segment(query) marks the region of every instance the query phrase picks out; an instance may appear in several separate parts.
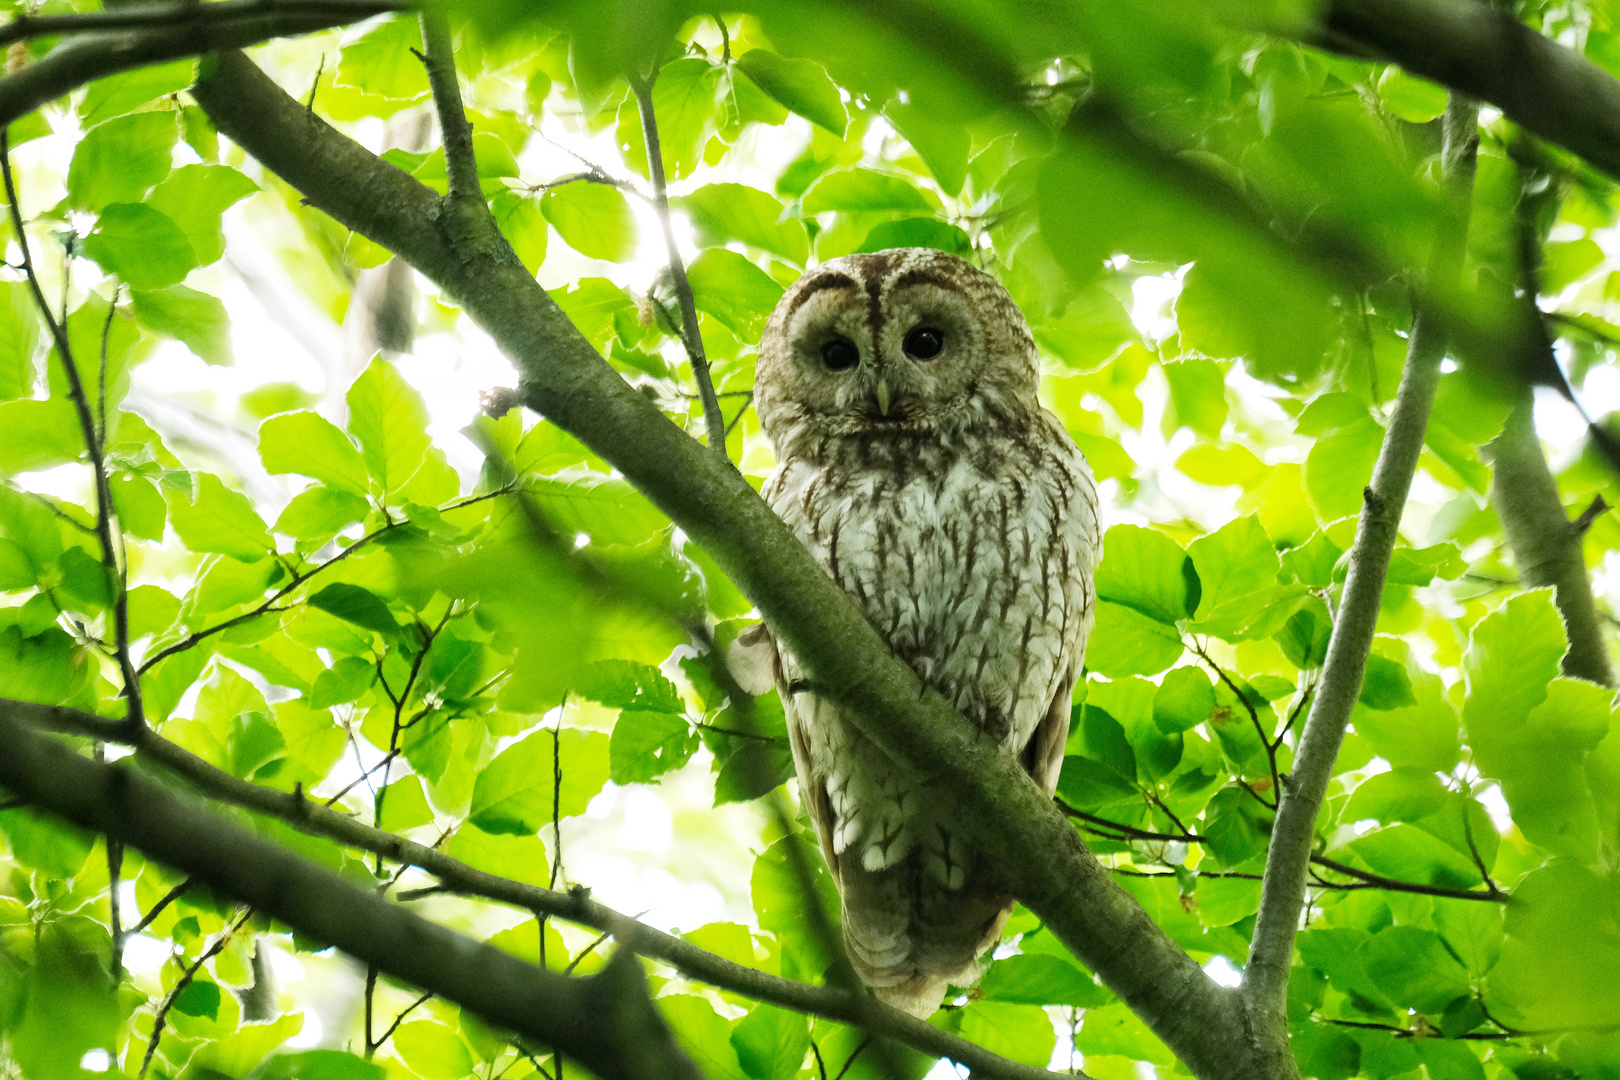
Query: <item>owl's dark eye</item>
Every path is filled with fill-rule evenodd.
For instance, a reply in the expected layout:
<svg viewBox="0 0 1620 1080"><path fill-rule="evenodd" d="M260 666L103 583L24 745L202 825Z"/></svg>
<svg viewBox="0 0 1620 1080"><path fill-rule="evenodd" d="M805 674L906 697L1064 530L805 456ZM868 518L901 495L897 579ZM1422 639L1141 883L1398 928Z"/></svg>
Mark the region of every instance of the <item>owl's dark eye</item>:
<svg viewBox="0 0 1620 1080"><path fill-rule="evenodd" d="M937 356L943 348L944 333L935 327L919 326L910 331L903 340L903 348L906 354L917 360L928 360Z"/></svg>
<svg viewBox="0 0 1620 1080"><path fill-rule="evenodd" d="M847 339L839 337L831 340L822 346L821 353L826 367L831 370L844 370L855 366L859 361L859 353L857 347Z"/></svg>

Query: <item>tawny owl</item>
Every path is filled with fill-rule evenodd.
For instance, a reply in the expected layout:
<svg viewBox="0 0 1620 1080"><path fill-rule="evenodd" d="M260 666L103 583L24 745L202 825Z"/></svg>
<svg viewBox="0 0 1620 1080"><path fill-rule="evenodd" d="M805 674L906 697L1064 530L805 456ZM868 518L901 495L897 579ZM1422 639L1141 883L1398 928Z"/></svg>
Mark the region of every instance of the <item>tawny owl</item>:
<svg viewBox="0 0 1620 1080"><path fill-rule="evenodd" d="M899 249L837 258L809 272L787 292L769 319L760 348L754 406L780 461L763 494L901 658L1051 792L1056 782L1094 606L1093 569L1099 546L1097 496L1088 465L1060 422L1037 401L1038 363L1030 328L1006 291L989 274L932 249ZM1000 934L1012 902L985 855L965 843L937 791L911 781L804 679L800 666L761 629L740 639L733 666L761 691L773 680L783 700L800 789L842 893L844 942L857 972L881 999L922 1017L936 1010L947 982L966 986L978 977L977 959Z"/></svg>

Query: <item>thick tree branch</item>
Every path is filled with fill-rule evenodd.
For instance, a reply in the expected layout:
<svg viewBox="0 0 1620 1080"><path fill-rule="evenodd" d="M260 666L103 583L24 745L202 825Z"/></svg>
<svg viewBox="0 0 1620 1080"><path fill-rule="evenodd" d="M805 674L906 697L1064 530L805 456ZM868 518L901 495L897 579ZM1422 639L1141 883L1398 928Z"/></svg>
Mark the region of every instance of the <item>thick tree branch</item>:
<svg viewBox="0 0 1620 1080"><path fill-rule="evenodd" d="M29 707L9 702L0 707L0 783L38 806L87 828L118 837L155 860L174 867L260 911L403 980L465 1006L497 1026L574 1055L604 1078L699 1077L698 1071L680 1051L647 994L639 966L627 957L590 978L569 978L541 969L436 925L236 825L183 802L124 763L96 764L35 729L24 719Z"/></svg>
<svg viewBox="0 0 1620 1080"><path fill-rule="evenodd" d="M1396 62L1409 71L1490 104L1524 128L1575 153L1612 178L1620 179L1620 81L1571 49L1548 38L1490 4L1450 0L1331 0L1321 16L1326 45L1350 43Z"/></svg>
<svg viewBox="0 0 1620 1080"><path fill-rule="evenodd" d="M1484 450L1492 466L1490 500L1501 523L1523 588L1554 587L1554 600L1565 626L1570 646L1561 663L1565 674L1612 687L1615 680L1585 561L1581 529L1569 520L1536 432L1531 391L1526 387L1521 389L1501 433Z"/></svg>
<svg viewBox="0 0 1620 1080"><path fill-rule="evenodd" d="M667 196L665 173L652 93L656 70L650 78L631 77L630 84L636 98L642 127L649 174L653 187L653 201L665 243L669 270L681 317L681 339L692 368L702 406L710 448L724 458L728 458L725 443L727 430L714 388L707 356L699 329L694 295L674 236Z"/></svg>
<svg viewBox="0 0 1620 1080"><path fill-rule="evenodd" d="M286 13L277 7L265 14L245 14L233 20L219 21L206 17L187 23L111 33L88 33L73 38L16 74L0 80L0 126L4 126L89 81L136 68L220 50L243 48L279 37L299 35L354 23L377 13L396 9L396 4L380 2L374 5L340 3L320 6L323 10L304 10L303 4ZM192 13L209 11L225 4L186 5Z"/></svg>
<svg viewBox="0 0 1620 1080"><path fill-rule="evenodd" d="M709 553L773 626L785 645L881 750L934 790L953 794L954 814L979 848L997 853L1007 886L1202 1078L1253 1077L1237 995L1215 984L1096 860L1079 836L1015 761L1001 753L900 660L731 464L690 439L605 363L512 253L497 231L448 219L436 195L312 116L238 53L212 64L192 93L223 132L340 222L392 250L431 279L491 336L522 372L522 399L607 460Z"/></svg>
<svg viewBox="0 0 1620 1080"><path fill-rule="evenodd" d="M641 923L590 899L586 891L565 892L523 884L476 869L437 850L366 825L356 818L307 799L301 791L281 792L237 778L148 729L135 745L137 759L180 776L210 798L285 822L300 831L426 871L438 878L442 886L431 891L475 896L588 926L617 936L622 946L669 964L686 977L795 1011L857 1025L930 1054L951 1059L986 1077L1010 1080L1052 1080L1052 1073L1011 1062L952 1034L858 993L796 982L737 964ZM116 722L62 706L47 706L0 698L0 721L9 716L43 730L122 743ZM199 873L195 875L233 896L240 893ZM190 882L155 905L149 920Z"/></svg>
<svg viewBox="0 0 1620 1080"><path fill-rule="evenodd" d="M343 23L354 22L388 11L407 9L414 5L383 0L226 0L205 4L189 0L167 3L124 4L115 9L63 15L20 14L0 27L0 47L35 38L130 30L152 30L290 16L337 18Z"/></svg>
<svg viewBox="0 0 1620 1080"><path fill-rule="evenodd" d="M1445 350L1445 337L1430 311L1420 308L1412 329L1405 368L1388 428L1365 500L1325 663L1273 827L1253 941L1242 989L1258 1056L1291 1065L1286 1007L1288 980L1319 810L1360 688L1400 522L1420 454ZM1466 235L1477 141L1477 105L1453 94L1446 110L1442 171L1452 199L1454 220L1438 236L1429 276L1431 282L1456 278Z"/></svg>

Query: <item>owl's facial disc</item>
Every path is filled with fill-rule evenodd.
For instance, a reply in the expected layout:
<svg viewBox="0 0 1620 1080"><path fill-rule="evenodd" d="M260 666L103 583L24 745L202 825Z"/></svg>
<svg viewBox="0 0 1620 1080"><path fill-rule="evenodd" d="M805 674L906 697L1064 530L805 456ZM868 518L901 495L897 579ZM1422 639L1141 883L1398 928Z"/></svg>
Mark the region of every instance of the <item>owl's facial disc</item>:
<svg viewBox="0 0 1620 1080"><path fill-rule="evenodd" d="M1019 312L995 280L964 261L929 249L895 249L836 258L809 272L784 297L771 318L761 344L755 402L762 425L782 453L783 440L949 435L1038 410L1038 372L1033 341Z"/></svg>

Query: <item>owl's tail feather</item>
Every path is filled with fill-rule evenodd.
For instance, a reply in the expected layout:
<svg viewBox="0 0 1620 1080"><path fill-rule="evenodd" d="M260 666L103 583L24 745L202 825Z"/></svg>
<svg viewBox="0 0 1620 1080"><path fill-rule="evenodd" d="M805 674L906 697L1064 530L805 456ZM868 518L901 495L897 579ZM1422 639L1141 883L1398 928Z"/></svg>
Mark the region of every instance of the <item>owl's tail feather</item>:
<svg viewBox="0 0 1620 1080"><path fill-rule="evenodd" d="M936 976L916 974L894 985L872 987L874 995L886 1004L925 1020L939 1008L949 980Z"/></svg>

